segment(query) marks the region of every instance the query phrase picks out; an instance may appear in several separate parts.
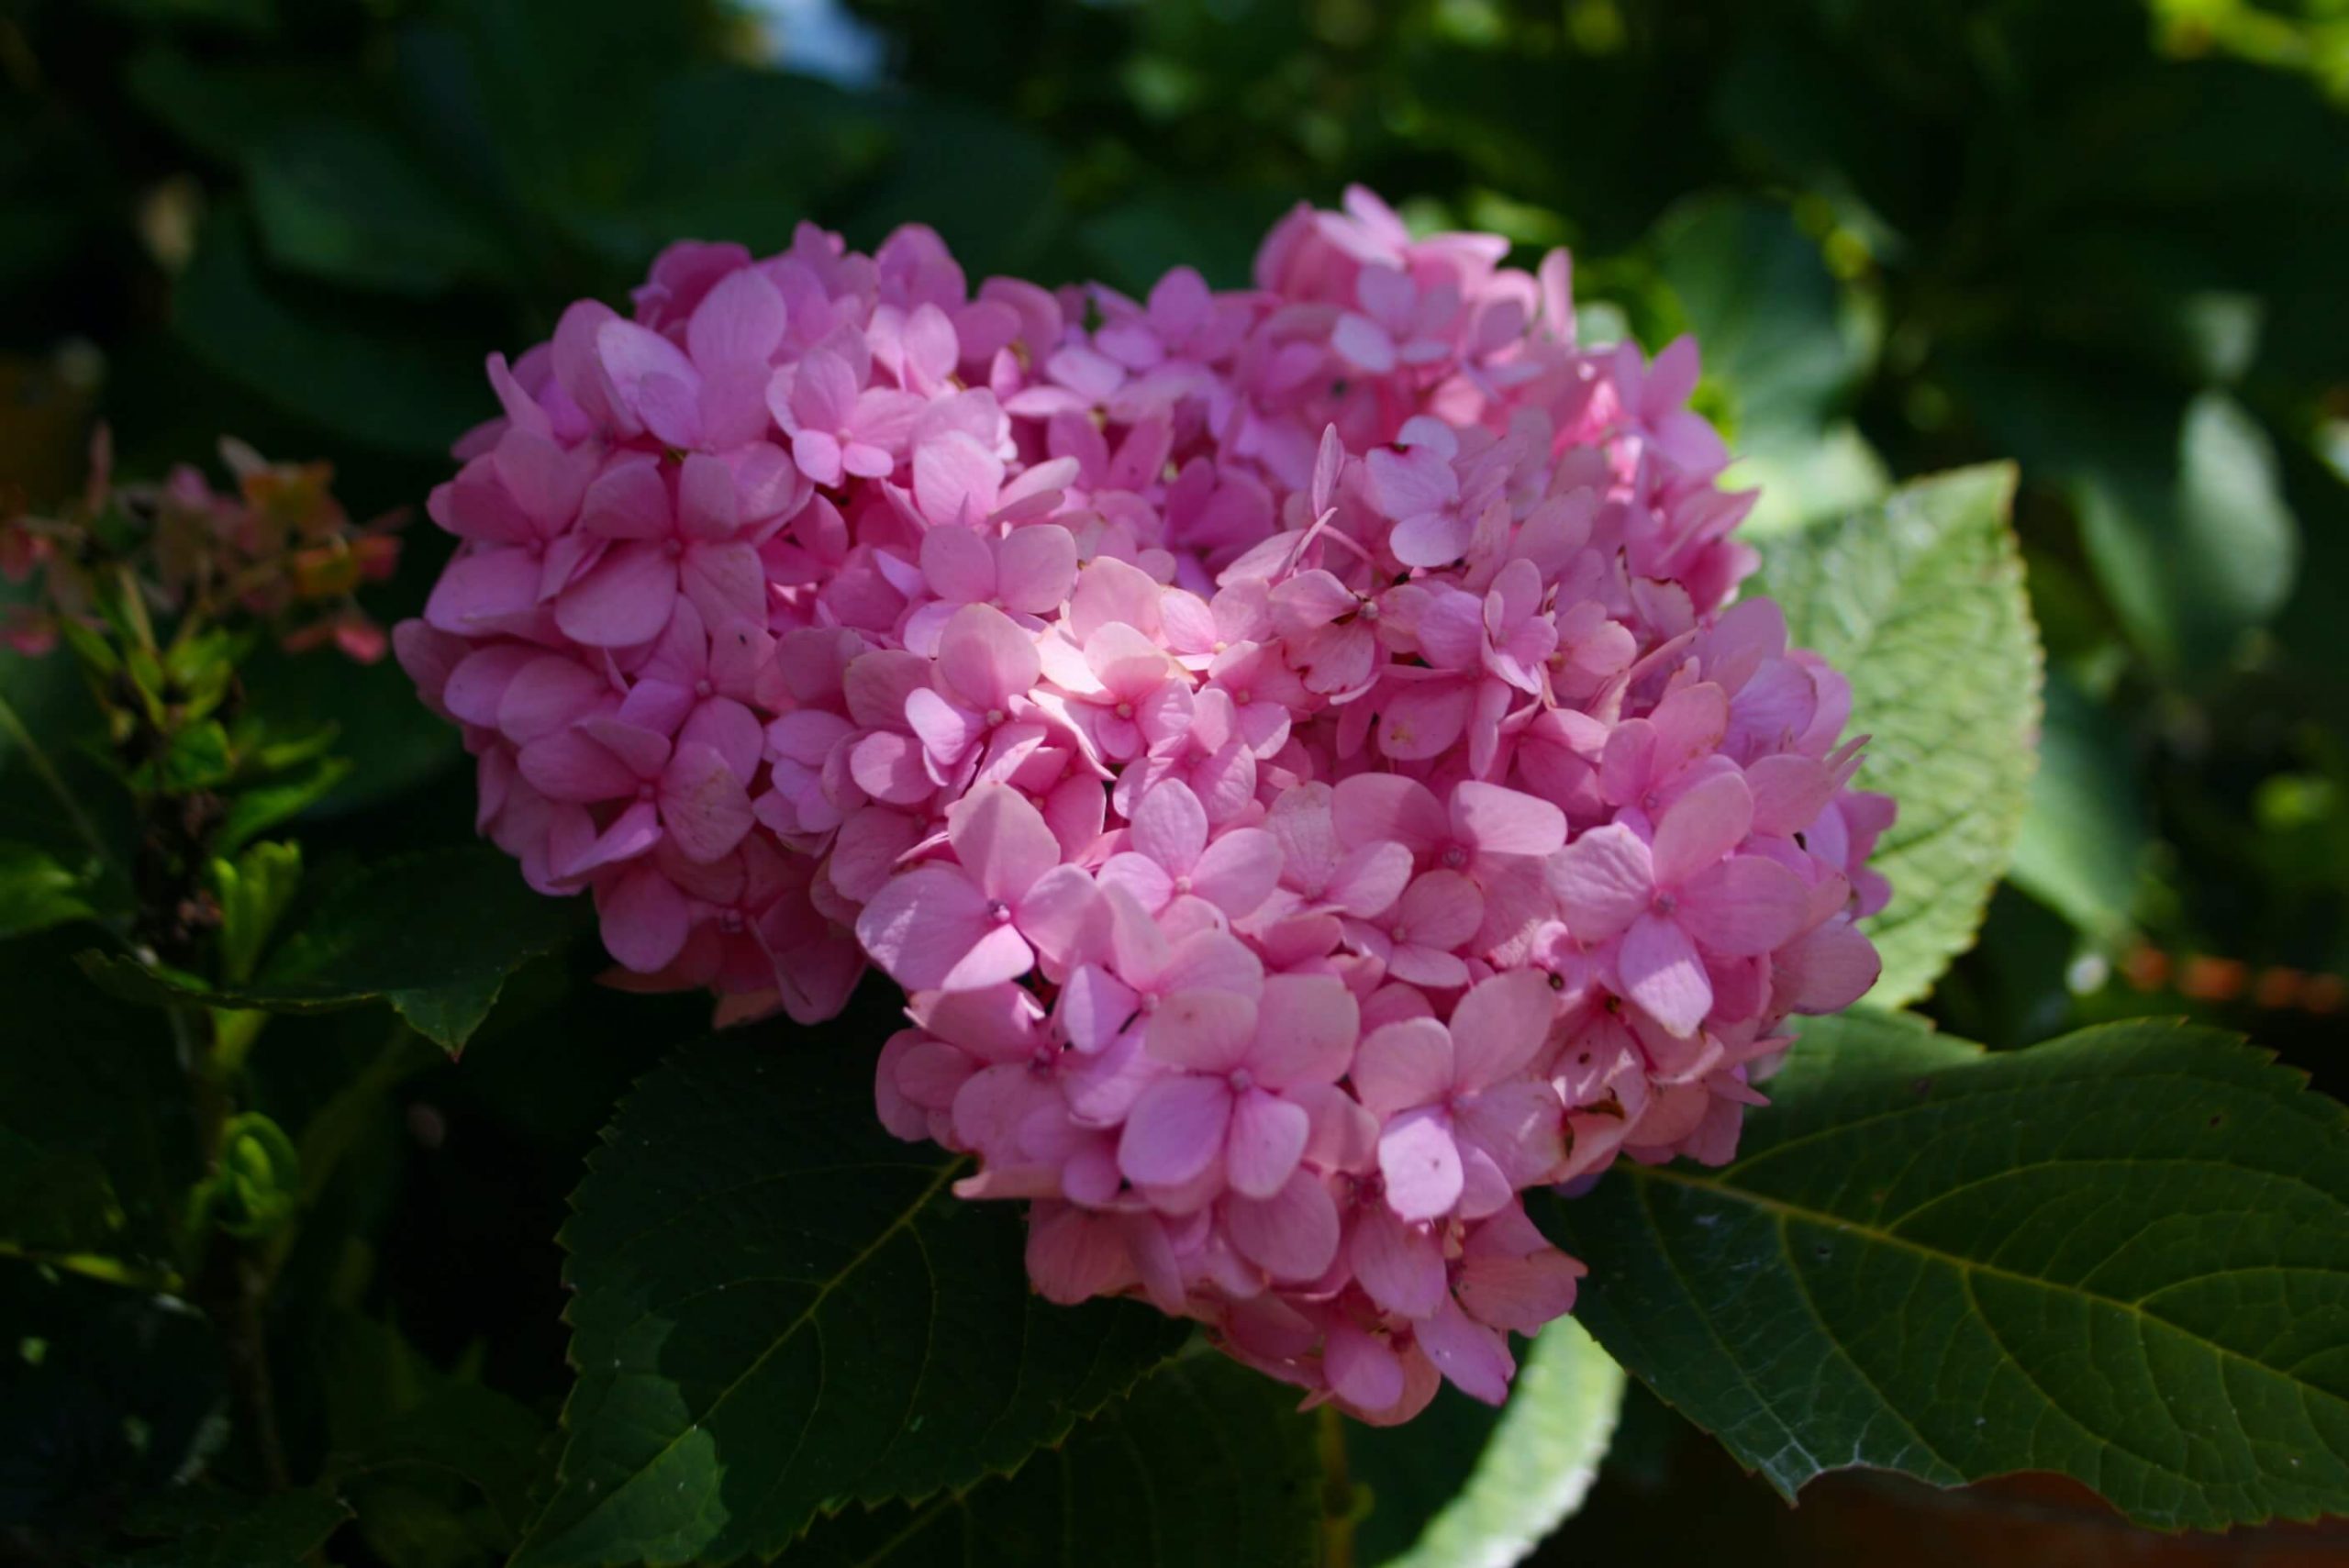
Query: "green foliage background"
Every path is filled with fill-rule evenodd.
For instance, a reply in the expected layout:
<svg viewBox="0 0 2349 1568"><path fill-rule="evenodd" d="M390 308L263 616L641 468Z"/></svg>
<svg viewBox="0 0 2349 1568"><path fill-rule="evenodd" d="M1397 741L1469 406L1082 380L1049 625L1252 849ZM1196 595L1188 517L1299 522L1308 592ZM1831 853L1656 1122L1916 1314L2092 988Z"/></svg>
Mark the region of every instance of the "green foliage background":
<svg viewBox="0 0 2349 1568"><path fill-rule="evenodd" d="M354 515L420 501L459 431L492 412L481 357L538 340L572 296L619 296L662 241L687 234L777 247L807 217L869 243L907 218L937 226L972 270L1141 287L1178 261L1239 284L1257 234L1287 205L1367 182L1423 223L1497 228L1525 249L1569 244L1588 308L1652 344L1694 328L1708 356L1701 399L1768 491L1753 527L1765 537L1880 499L1898 479L2011 457L2029 606L2048 652L2044 715L2019 853L1971 951L1921 1004L1951 1033L2009 1049L2127 1015L2181 1013L2249 1030L2337 1095L2349 1085L2339 979L2349 967L2349 13L2333 0L1552 0L857 1L821 35L707 0L16 0L0 7L0 479L43 501L76 485L90 420L111 422L125 471L151 475L234 431L276 458L328 457ZM203 1548L297 1556L328 1532L387 1562L487 1561L540 1515L528 1451L570 1385L556 1234L589 1151L626 1085L705 1021L698 1003L603 993L577 943L470 993L488 1013L460 1067L377 1008L278 1018L250 1062L262 1109L301 1137L302 1222L275 1260L273 1340L290 1446L320 1457L362 1520L282 1505L273 1544ZM219 1454L217 1355L191 1321L105 1285L0 1263L0 1318L42 1347L0 1373L0 1525L13 1543L115 1523L193 1453ZM0 1097L38 1080L45 1116L84 1129L85 1159L28 1165L0 1138L10 1190L66 1191L58 1251L102 1238L139 1259L181 1189L169 1073L90 1048L161 1027L82 978L70 928L0 945ZM331 908L338 869L464 841L471 770L395 670L273 657L250 680L252 706L293 727L335 718L351 771L299 822L313 904ZM88 717L69 671L0 653L0 692L44 736L72 737ZM1672 1475L1673 1417L1634 1401L1595 1517ZM0 733L0 840L69 842L10 738ZM324 997L400 993L413 974L346 975L330 950L270 983ZM419 518L383 616L417 605L446 546ZM793 73L845 29L869 54L843 81ZM45 925L72 886L36 886L0 869L0 895L53 901L0 922ZM963 1530L1052 1500L980 1494ZM1155 1400L1249 1398L1181 1384ZM77 784L96 770L57 747Z"/></svg>

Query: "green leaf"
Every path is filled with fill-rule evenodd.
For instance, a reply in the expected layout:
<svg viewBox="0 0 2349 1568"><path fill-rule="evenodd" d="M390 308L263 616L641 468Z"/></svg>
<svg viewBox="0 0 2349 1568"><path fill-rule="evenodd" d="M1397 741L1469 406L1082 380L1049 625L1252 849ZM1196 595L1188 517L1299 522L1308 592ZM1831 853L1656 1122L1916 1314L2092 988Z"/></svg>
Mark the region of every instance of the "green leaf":
<svg viewBox="0 0 2349 1568"><path fill-rule="evenodd" d="M232 982L240 983L250 978L280 917L299 887L302 871L300 846L288 841L254 845L235 860L215 859L210 869L211 883L221 911L217 942L223 972Z"/></svg>
<svg viewBox="0 0 2349 1568"><path fill-rule="evenodd" d="M396 139L364 122L337 117L283 126L247 161L255 217L270 257L276 263L356 286L429 296L472 279L499 280L507 272L495 233L451 194Z"/></svg>
<svg viewBox="0 0 2349 1568"><path fill-rule="evenodd" d="M290 778L273 781L237 792L214 841L223 851L231 851L262 833L301 814L332 792L353 770L350 761L335 757Z"/></svg>
<svg viewBox="0 0 2349 1568"><path fill-rule="evenodd" d="M1528 1350L1508 1398L1464 1484L1425 1526L1409 1550L1384 1560L1392 1568L1453 1568L1471 1563L1500 1568L1521 1561L1579 1507L1593 1482L1615 1428L1625 1385L1624 1373L1572 1318L1545 1326ZM1411 1424L1363 1437L1409 1439ZM1381 1504L1374 1480L1373 1518Z"/></svg>
<svg viewBox="0 0 2349 1568"><path fill-rule="evenodd" d="M1161 1568L1309 1564L1318 1559L1321 1482L1312 1422L1296 1412L1296 1391L1215 1355L1179 1360L1149 1378L1126 1400L1076 1429L1055 1451L1035 1455L1016 1474L915 1506L901 1505L821 1520L784 1559L786 1568L925 1568L950 1562L970 1568Z"/></svg>
<svg viewBox="0 0 2349 1568"><path fill-rule="evenodd" d="M529 889L507 857L484 846L422 853L373 866L339 885L300 931L281 945L251 984L208 989L191 978L91 951L77 957L85 973L115 995L153 1005L190 1004L285 1013L321 1012L376 999L386 1001L420 1033L454 1054L486 1017L508 973L557 946L573 931L580 906Z"/></svg>
<svg viewBox="0 0 2349 1568"><path fill-rule="evenodd" d="M2140 774L2127 731L2115 714L2060 672L2051 670L2045 691L2046 709L2037 772L2009 873L2014 884L2064 916L2091 938L2110 939L2127 929L2138 890L2139 864L2152 837Z"/></svg>
<svg viewBox="0 0 2349 1568"><path fill-rule="evenodd" d="M171 1271L187 1189L200 1173L184 1080L161 1018L123 1006L91 986L68 983L61 973L80 938L60 930L0 946L0 994L11 997L6 1037L11 1049L0 1050L0 1245L45 1256L88 1253L129 1262L139 1273Z"/></svg>
<svg viewBox="0 0 2349 1568"><path fill-rule="evenodd" d="M61 864L51 856L27 844L0 841L0 940L25 935L74 920L91 917L94 912L83 897L90 880Z"/></svg>
<svg viewBox="0 0 2349 1568"><path fill-rule="evenodd" d="M2349 1116L2267 1057L2214 1031L2149 1020L2107 1025L2019 1051L1990 1053L1900 1018L1858 1017L1809 1023L1733 1164L1717 1172L1620 1166L1585 1198L1541 1205L1543 1227L1592 1269L1576 1316L1618 1359L1787 1495L1826 1470L1859 1464L1904 1472L1943 1485L2021 1470L2075 1476L2145 1525L2202 1528L2349 1510Z"/></svg>
<svg viewBox="0 0 2349 1568"><path fill-rule="evenodd" d="M134 1512L125 1526L133 1536L171 1536L169 1541L114 1560L123 1568L305 1568L313 1554L351 1514L340 1500L313 1487L286 1492L259 1500L247 1500L210 1488L191 1488L155 1498Z"/></svg>
<svg viewBox="0 0 2349 1568"><path fill-rule="evenodd" d="M1897 798L1899 817L1880 841L1873 864L1892 881L1892 903L1867 923L1885 964L1872 1000L1891 1006L1922 996L1953 957L1969 945L2018 836L2029 789L2039 715L2040 649L2023 591L2021 562L2008 518L2016 477L2010 466L1990 464L1904 484L1879 506L1766 541L1762 580L1751 590L1774 596L1784 608L1794 643L1818 651L1852 682L1852 731L1874 736L1859 783Z"/></svg>
<svg viewBox="0 0 2349 1568"><path fill-rule="evenodd" d="M1183 1328L1130 1302L1057 1308L1030 1295L1023 1268L1022 1220L1009 1206L966 1202L952 1193L961 1157L890 1138L873 1117L869 1040L727 1039L689 1047L639 1084L607 1133L564 1230L576 1385L566 1407L558 1493L517 1556L519 1565L715 1562L780 1551L824 1510L932 1495L1013 1467L1168 1356Z"/></svg>
<svg viewBox="0 0 2349 1568"><path fill-rule="evenodd" d="M490 408L479 387L478 352L468 350L452 327L415 307L389 313L362 328L346 313L329 319L298 311L273 296L259 274L234 210L209 216L195 255L173 292L173 324L188 348L216 372L269 400L283 412L373 449L440 456L468 423Z"/></svg>
<svg viewBox="0 0 2349 1568"><path fill-rule="evenodd" d="M2265 623L2290 596L2299 557L2299 524L2282 497L2275 450L2254 417L2224 392L2205 391L2188 405L2170 462L2091 467L2076 484L2084 542L2100 582L2132 636L2160 666L2190 671L2207 669L2233 656L2245 632Z"/></svg>

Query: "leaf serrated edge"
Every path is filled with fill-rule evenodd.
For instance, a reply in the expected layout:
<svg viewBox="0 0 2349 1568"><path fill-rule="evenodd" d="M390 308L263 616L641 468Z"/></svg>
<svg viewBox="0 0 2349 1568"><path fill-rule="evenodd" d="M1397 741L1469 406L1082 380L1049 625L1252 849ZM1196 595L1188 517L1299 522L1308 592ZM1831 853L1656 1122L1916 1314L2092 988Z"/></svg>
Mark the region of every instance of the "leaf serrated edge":
<svg viewBox="0 0 2349 1568"><path fill-rule="evenodd" d="M570 1418L584 1366L577 1355L578 1332L572 1307L581 1287L574 1276L573 1221L581 1216L581 1197L621 1141L621 1127L643 1090L657 1076L680 1064L688 1056L718 1047L747 1044L747 1034L705 1036L676 1048L630 1081L584 1160L582 1177L564 1199L569 1214L554 1239L565 1256L560 1278L566 1296L558 1319L572 1331L563 1356L575 1379L547 1440L556 1453L545 1496L532 1496L538 1507L519 1534L510 1562L518 1564L569 1482ZM866 1498L848 1494L822 1504L773 1552L740 1552L731 1557L698 1556L692 1561L707 1568L725 1568L746 1556L777 1557L806 1538L819 1520L839 1518L854 1508L868 1512L885 1506L904 1506L926 1519L939 1507L958 1505L981 1485L1013 1477L1041 1452L1059 1453L1070 1438L1116 1403L1129 1397L1141 1383L1188 1354L1199 1340L1195 1333L1179 1341L1166 1355L1140 1368L1089 1406L1058 1406L1064 1418L1051 1439L1040 1441L1008 1464L986 1466L968 1481L915 1494ZM952 1191L944 1178L969 1162L968 1155L956 1155L941 1167L941 1181L926 1191L921 1201L907 1211L905 1222L931 1206L940 1191Z"/></svg>

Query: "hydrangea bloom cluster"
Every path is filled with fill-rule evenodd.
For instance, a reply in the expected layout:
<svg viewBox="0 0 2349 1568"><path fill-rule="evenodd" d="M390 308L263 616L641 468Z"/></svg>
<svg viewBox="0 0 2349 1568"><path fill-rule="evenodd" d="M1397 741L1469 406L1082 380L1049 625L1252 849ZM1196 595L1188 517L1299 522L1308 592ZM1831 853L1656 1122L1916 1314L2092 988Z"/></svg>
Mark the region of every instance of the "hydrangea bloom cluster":
<svg viewBox="0 0 2349 1568"><path fill-rule="evenodd" d="M1731 602L1753 557L1731 534L1752 499L1719 487L1724 446L1687 406L1698 351L1578 343L1564 252L1525 273L1489 235L1410 236L1388 207L1357 189L1341 212L1296 210L1264 241L1252 289L1220 294L1176 269L1143 299L964 275L934 232L904 228L868 259L810 227L780 256L688 242L662 254L627 318L593 301L572 306L550 343L489 368L505 416L468 436L429 515L463 541L420 620L396 628L399 657L479 758L480 824L548 894L590 892L628 984L717 990L722 1016L829 1017L871 962L907 990L909 1024L879 1051L877 1106L890 1130L974 1154L964 1195L1027 1200L1030 1276L1055 1301L1125 1293L1203 1321L1230 1353L1375 1422L1408 1418L1444 1379L1497 1402L1514 1371L1508 1340L1570 1309L1581 1267L1542 1240L1519 1196L1631 1158L1726 1160L1788 1014L1841 1008L1873 983L1876 956L1853 923L1887 896L1865 862L1892 805L1854 789L1847 688L1759 598Z"/></svg>

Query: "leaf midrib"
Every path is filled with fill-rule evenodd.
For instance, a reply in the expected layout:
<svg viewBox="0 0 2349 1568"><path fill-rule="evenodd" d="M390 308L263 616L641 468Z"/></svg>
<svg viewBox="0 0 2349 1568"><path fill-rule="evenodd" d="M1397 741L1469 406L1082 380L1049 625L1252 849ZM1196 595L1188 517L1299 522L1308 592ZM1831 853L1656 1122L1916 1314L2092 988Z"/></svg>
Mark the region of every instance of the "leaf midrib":
<svg viewBox="0 0 2349 1568"><path fill-rule="evenodd" d="M1904 1237L1876 1225L1666 1168L1632 1165L1627 1168L1635 1178L1716 1195L1778 1218L1858 1235L1865 1240L1949 1266L1959 1272L2002 1279L2044 1292L2075 1297L2120 1310L2204 1347L2215 1354L2285 1382L2349 1411L2349 1398L2277 1368L2128 1300L2082 1286L2066 1285Z"/></svg>

